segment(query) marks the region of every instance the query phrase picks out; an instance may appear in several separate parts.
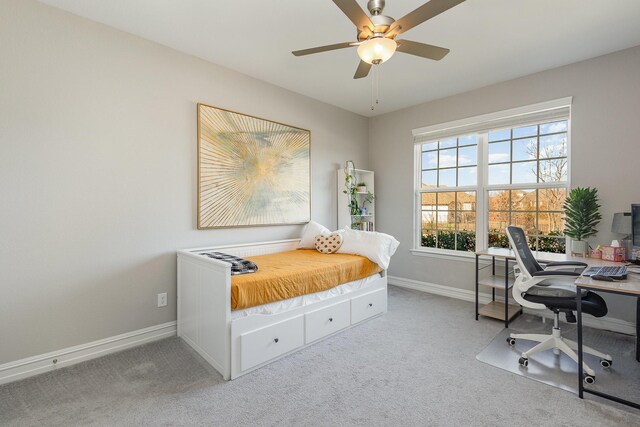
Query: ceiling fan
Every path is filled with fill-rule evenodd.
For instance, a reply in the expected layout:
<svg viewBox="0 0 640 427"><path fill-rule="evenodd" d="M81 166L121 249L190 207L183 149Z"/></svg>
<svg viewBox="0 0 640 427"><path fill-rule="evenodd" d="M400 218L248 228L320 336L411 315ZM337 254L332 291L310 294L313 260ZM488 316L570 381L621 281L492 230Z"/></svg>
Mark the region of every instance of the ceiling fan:
<svg viewBox="0 0 640 427"><path fill-rule="evenodd" d="M449 49L403 39L396 40L397 36L461 3L466 0L432 0L424 4L398 20L382 14L385 4L385 0L368 0L367 7L372 16L368 17L355 0L332 0L357 27L357 42L346 42L291 52L296 56L301 56L345 48L357 46L357 53L361 60L353 79L367 77L372 65L379 65L387 60L397 51L434 60L440 60L449 53Z"/></svg>

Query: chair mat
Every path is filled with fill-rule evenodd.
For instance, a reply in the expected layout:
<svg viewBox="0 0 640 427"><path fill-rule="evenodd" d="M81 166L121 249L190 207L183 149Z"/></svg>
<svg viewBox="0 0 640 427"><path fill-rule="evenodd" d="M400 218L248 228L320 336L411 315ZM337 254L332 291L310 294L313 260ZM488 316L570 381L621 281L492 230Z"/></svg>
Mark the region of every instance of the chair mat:
<svg viewBox="0 0 640 427"><path fill-rule="evenodd" d="M528 367L521 367L518 362L522 352L530 349L538 343L524 340L516 340L515 346L509 346L506 340L510 333L519 333L550 334L553 323L549 318L544 324L536 315L522 315L513 321L508 329L503 329L476 358L482 362L530 379L538 381L577 394L577 364L565 354L555 355L551 349L530 356ZM640 362L635 361L635 337L613 332L583 327L583 343L612 356L614 364L609 368L603 368L600 364L600 359L592 355L584 354L585 362L595 371L596 383L591 385L585 387L636 402L640 402ZM561 322L562 336L568 339L577 341L577 331L576 324L568 324Z"/></svg>

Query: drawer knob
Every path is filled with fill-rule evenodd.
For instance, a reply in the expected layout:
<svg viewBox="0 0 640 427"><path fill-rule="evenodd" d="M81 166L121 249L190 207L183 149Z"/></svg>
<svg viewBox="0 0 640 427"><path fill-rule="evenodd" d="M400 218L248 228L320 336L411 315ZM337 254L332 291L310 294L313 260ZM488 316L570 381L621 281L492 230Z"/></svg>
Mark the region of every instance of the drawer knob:
<svg viewBox="0 0 640 427"><path fill-rule="evenodd" d="M276 337L274 340L275 343L278 343L279 341L278 337L277 339Z"/></svg>
<svg viewBox="0 0 640 427"><path fill-rule="evenodd" d="M333 320L333 318L329 318L329 322L332 322Z"/></svg>
<svg viewBox="0 0 640 427"><path fill-rule="evenodd" d="M373 306L373 303L370 303L368 304L370 308L371 307Z"/></svg>

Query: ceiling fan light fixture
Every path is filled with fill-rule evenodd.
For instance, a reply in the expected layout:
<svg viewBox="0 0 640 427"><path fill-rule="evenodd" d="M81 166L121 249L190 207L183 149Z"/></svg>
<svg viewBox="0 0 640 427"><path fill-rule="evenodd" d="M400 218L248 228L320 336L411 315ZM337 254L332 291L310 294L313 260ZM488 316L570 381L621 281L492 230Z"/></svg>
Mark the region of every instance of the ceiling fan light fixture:
<svg viewBox="0 0 640 427"><path fill-rule="evenodd" d="M381 37L377 37L365 41L360 44L357 49L357 53L361 60L369 64L379 64L384 62L391 58L397 47L397 43L392 39Z"/></svg>

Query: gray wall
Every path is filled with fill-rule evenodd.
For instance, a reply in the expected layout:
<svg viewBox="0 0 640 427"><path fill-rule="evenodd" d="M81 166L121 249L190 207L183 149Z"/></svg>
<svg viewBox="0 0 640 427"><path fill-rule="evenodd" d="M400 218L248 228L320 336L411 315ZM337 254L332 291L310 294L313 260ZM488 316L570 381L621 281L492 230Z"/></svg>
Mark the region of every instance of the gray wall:
<svg viewBox="0 0 640 427"><path fill-rule="evenodd" d="M603 218L598 235L590 239L593 243L609 243L614 236L609 232L614 212L629 211L631 202L640 202L640 47L634 48L464 93L372 118L370 122L369 159L371 168L376 171L377 209L377 221L380 229L395 236L402 242L391 264L389 275L472 290L474 285L474 266L473 262L453 261L412 255L409 251L412 245L413 203L413 154L412 129L569 96L573 96L571 139L571 186L591 186L599 188ZM627 320L635 319L634 302L617 298L609 303L611 316ZM426 75L424 87L415 90L427 90L432 83Z"/></svg>
<svg viewBox="0 0 640 427"><path fill-rule="evenodd" d="M199 231L195 230L196 182L196 102L202 102L312 130L312 218L330 227L336 227L336 170L347 159L353 159L358 167L367 167L368 119L107 27L30 0L2 0L0 7L0 229L0 364L10 361L175 320L176 265L175 250L180 248L299 237L301 226L288 226ZM156 293L168 291L169 307L156 308Z"/></svg>
<svg viewBox="0 0 640 427"><path fill-rule="evenodd" d="M570 95L574 96L572 139L573 185L599 187L604 205L603 232L593 241L606 242L614 236L607 232L613 213L627 209L630 201L640 201L638 165L640 124L640 47L369 119L307 98L142 39L29 0L1 0L0 15L0 215L0 364L22 358L135 330L175 319L175 249L189 247L298 237L301 226L289 226L203 231L195 230L196 166L196 102L202 102L295 125L312 130L312 218L330 227L336 227L336 169L347 159L354 159L358 167L375 169L379 228L396 236L402 243L392 263L390 274L472 290L473 264L412 256L409 252L412 236L412 129ZM614 317L632 319L631 305L623 302L612 304ZM156 308L156 293L169 292L169 307ZM433 84L426 75L423 91Z"/></svg>

